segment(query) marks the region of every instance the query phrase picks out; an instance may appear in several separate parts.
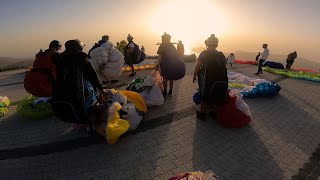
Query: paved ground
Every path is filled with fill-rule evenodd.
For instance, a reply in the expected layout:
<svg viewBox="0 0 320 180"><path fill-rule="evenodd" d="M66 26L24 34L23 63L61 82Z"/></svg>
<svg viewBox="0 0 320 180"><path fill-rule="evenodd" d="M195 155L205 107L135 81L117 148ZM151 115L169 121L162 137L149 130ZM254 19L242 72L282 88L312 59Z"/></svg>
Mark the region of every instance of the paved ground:
<svg viewBox="0 0 320 180"><path fill-rule="evenodd" d="M1 179L167 179L171 176L187 171L206 170L213 170L222 179L317 179L320 175L320 108L320 83L286 78L274 74L264 73L261 77L278 83L283 88L278 96L270 99L266 98L244 99L250 108L253 119L249 126L241 129L225 129L210 118L205 122L197 120L192 97L197 87L192 82L192 75L193 63L187 63L188 72L185 78L175 83L173 96L165 99L165 104L159 107L150 108L144 120L136 131L123 135L118 144L110 145L102 138L95 134L91 135L70 130L70 125L53 118L39 121L32 121L18 117L15 113L17 102L26 95L22 85L23 74L13 75L14 73L0 74L0 95L6 95L14 102L6 116L0 119L0 169ZM253 77L257 67L249 65L236 65L228 70L246 74ZM130 82L126 73L121 82ZM139 72L139 76L144 76L150 72Z"/></svg>

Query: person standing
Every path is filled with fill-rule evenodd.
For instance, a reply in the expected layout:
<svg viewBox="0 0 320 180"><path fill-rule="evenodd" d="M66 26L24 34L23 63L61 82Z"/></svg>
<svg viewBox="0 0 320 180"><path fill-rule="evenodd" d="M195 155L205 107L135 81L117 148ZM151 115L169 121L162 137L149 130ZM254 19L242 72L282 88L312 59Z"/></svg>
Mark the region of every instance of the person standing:
<svg viewBox="0 0 320 180"><path fill-rule="evenodd" d="M269 55L269 53L268 44L263 44L262 46L264 50L260 57L258 64L258 72L256 73L257 75L262 74L263 74L262 70L262 66L263 64L267 59Z"/></svg>
<svg viewBox="0 0 320 180"><path fill-rule="evenodd" d="M198 77L198 81L201 97L201 109L199 113L197 110L197 118L204 120L208 109L208 107L213 107L216 105L221 105L225 103L228 97L228 82L227 69L225 65L225 61L226 59L224 55L221 51L217 51L218 43L219 43L218 38L217 39L213 33L205 42L207 49L200 53L197 62L194 72L193 81L195 83Z"/></svg>
<svg viewBox="0 0 320 180"><path fill-rule="evenodd" d="M235 57L233 53L231 53L227 58L227 63L231 64L230 65L231 68L232 66L232 65L234 62L235 61Z"/></svg>
<svg viewBox="0 0 320 180"><path fill-rule="evenodd" d="M185 75L185 65L181 58L180 58L178 53L174 45L170 42L171 38L170 34L164 33L165 34L160 37L162 38L162 42L159 47L157 53L159 55L158 60L158 64L156 65L156 69L161 71L160 72L163 79L163 83L164 89L163 96L172 95L173 84L174 80L178 80L184 77ZM170 88L168 94L167 92L168 80Z"/></svg>
<svg viewBox="0 0 320 180"><path fill-rule="evenodd" d="M297 53L295 50L294 52L289 54L286 63L287 61L286 69L291 69L291 67L294 62L294 61L297 57Z"/></svg>
<svg viewBox="0 0 320 180"><path fill-rule="evenodd" d="M184 45L183 45L181 40L179 40L179 43L177 45L177 49L179 56L183 58L184 56Z"/></svg>
<svg viewBox="0 0 320 180"><path fill-rule="evenodd" d="M137 49L137 45L133 42L133 36L132 36L129 34L128 33L127 39L128 43L125 49L125 63L131 67L132 71L133 72L129 75L131 76L135 76L136 74L133 64L134 64L134 60L138 59L139 53L138 55L139 47L137 51L136 47Z"/></svg>

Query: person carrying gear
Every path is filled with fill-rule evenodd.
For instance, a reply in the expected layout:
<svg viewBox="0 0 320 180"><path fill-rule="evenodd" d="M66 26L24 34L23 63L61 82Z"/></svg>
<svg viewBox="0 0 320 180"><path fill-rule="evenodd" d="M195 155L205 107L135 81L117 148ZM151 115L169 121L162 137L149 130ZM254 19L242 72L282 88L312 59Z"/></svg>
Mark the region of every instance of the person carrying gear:
<svg viewBox="0 0 320 180"><path fill-rule="evenodd" d="M217 50L218 45L219 41L217 37L213 33L205 42L207 49L200 53L199 57L198 57L196 66L194 72L193 82L195 83L198 78L198 82L201 96L201 110L197 112L197 118L204 120L205 118L208 107L213 107L216 105L220 105L224 104L227 100L228 96L228 84L227 69L225 65L225 57L223 53Z"/></svg>
<svg viewBox="0 0 320 180"><path fill-rule="evenodd" d="M59 41L55 40L53 40L49 45L49 49L45 50L44 53L41 49L39 52L36 56L35 60L33 64L33 68L26 74L24 81L24 86L27 92L37 97L51 97L52 95L52 86L57 75L56 74L56 62L60 59L60 55L58 51L60 50L62 45Z"/></svg>
<svg viewBox="0 0 320 180"><path fill-rule="evenodd" d="M184 56L184 45L183 45L181 40L179 40L177 46L177 50L180 57L183 58Z"/></svg>
<svg viewBox="0 0 320 180"><path fill-rule="evenodd" d="M78 39L73 39L75 40L70 40L65 43L65 51L61 55L61 59L57 63L57 79L56 79L53 87L52 106L53 111L56 116L61 120L67 122L79 124L92 124L93 122L89 120L93 114L94 106L97 100L96 96L97 92L103 93L103 88L99 81L98 77L94 69L91 64L87 59L87 53L82 52L84 44Z"/></svg>

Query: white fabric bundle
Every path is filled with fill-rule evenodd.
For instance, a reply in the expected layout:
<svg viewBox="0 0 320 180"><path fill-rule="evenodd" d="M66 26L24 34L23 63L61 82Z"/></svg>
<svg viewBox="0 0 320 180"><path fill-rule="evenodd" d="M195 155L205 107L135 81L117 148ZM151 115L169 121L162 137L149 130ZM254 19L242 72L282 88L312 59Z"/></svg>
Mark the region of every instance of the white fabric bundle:
<svg viewBox="0 0 320 180"><path fill-rule="evenodd" d="M99 47L92 50L90 54L91 58L90 62L91 62L99 77L100 82L101 81L106 80L111 80L116 79L122 75L122 66L124 62L124 57L122 53L117 49L115 49L111 42L108 41Z"/></svg>

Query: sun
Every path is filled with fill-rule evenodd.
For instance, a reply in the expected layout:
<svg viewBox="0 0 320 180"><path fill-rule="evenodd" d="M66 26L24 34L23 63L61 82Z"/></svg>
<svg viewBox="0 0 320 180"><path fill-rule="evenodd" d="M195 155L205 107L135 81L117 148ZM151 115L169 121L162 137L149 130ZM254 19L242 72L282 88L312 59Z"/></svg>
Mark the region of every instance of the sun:
<svg viewBox="0 0 320 180"><path fill-rule="evenodd" d="M154 11L150 17L150 27L152 31L160 36L165 32L166 32L172 36L172 42L175 42L181 39L185 45L186 53L191 53L191 49L193 45L197 43L202 42L211 34L215 34L218 36L226 32L227 28L227 22L222 13L216 8L215 8L214 4L206 0L169 0L164 4Z"/></svg>

